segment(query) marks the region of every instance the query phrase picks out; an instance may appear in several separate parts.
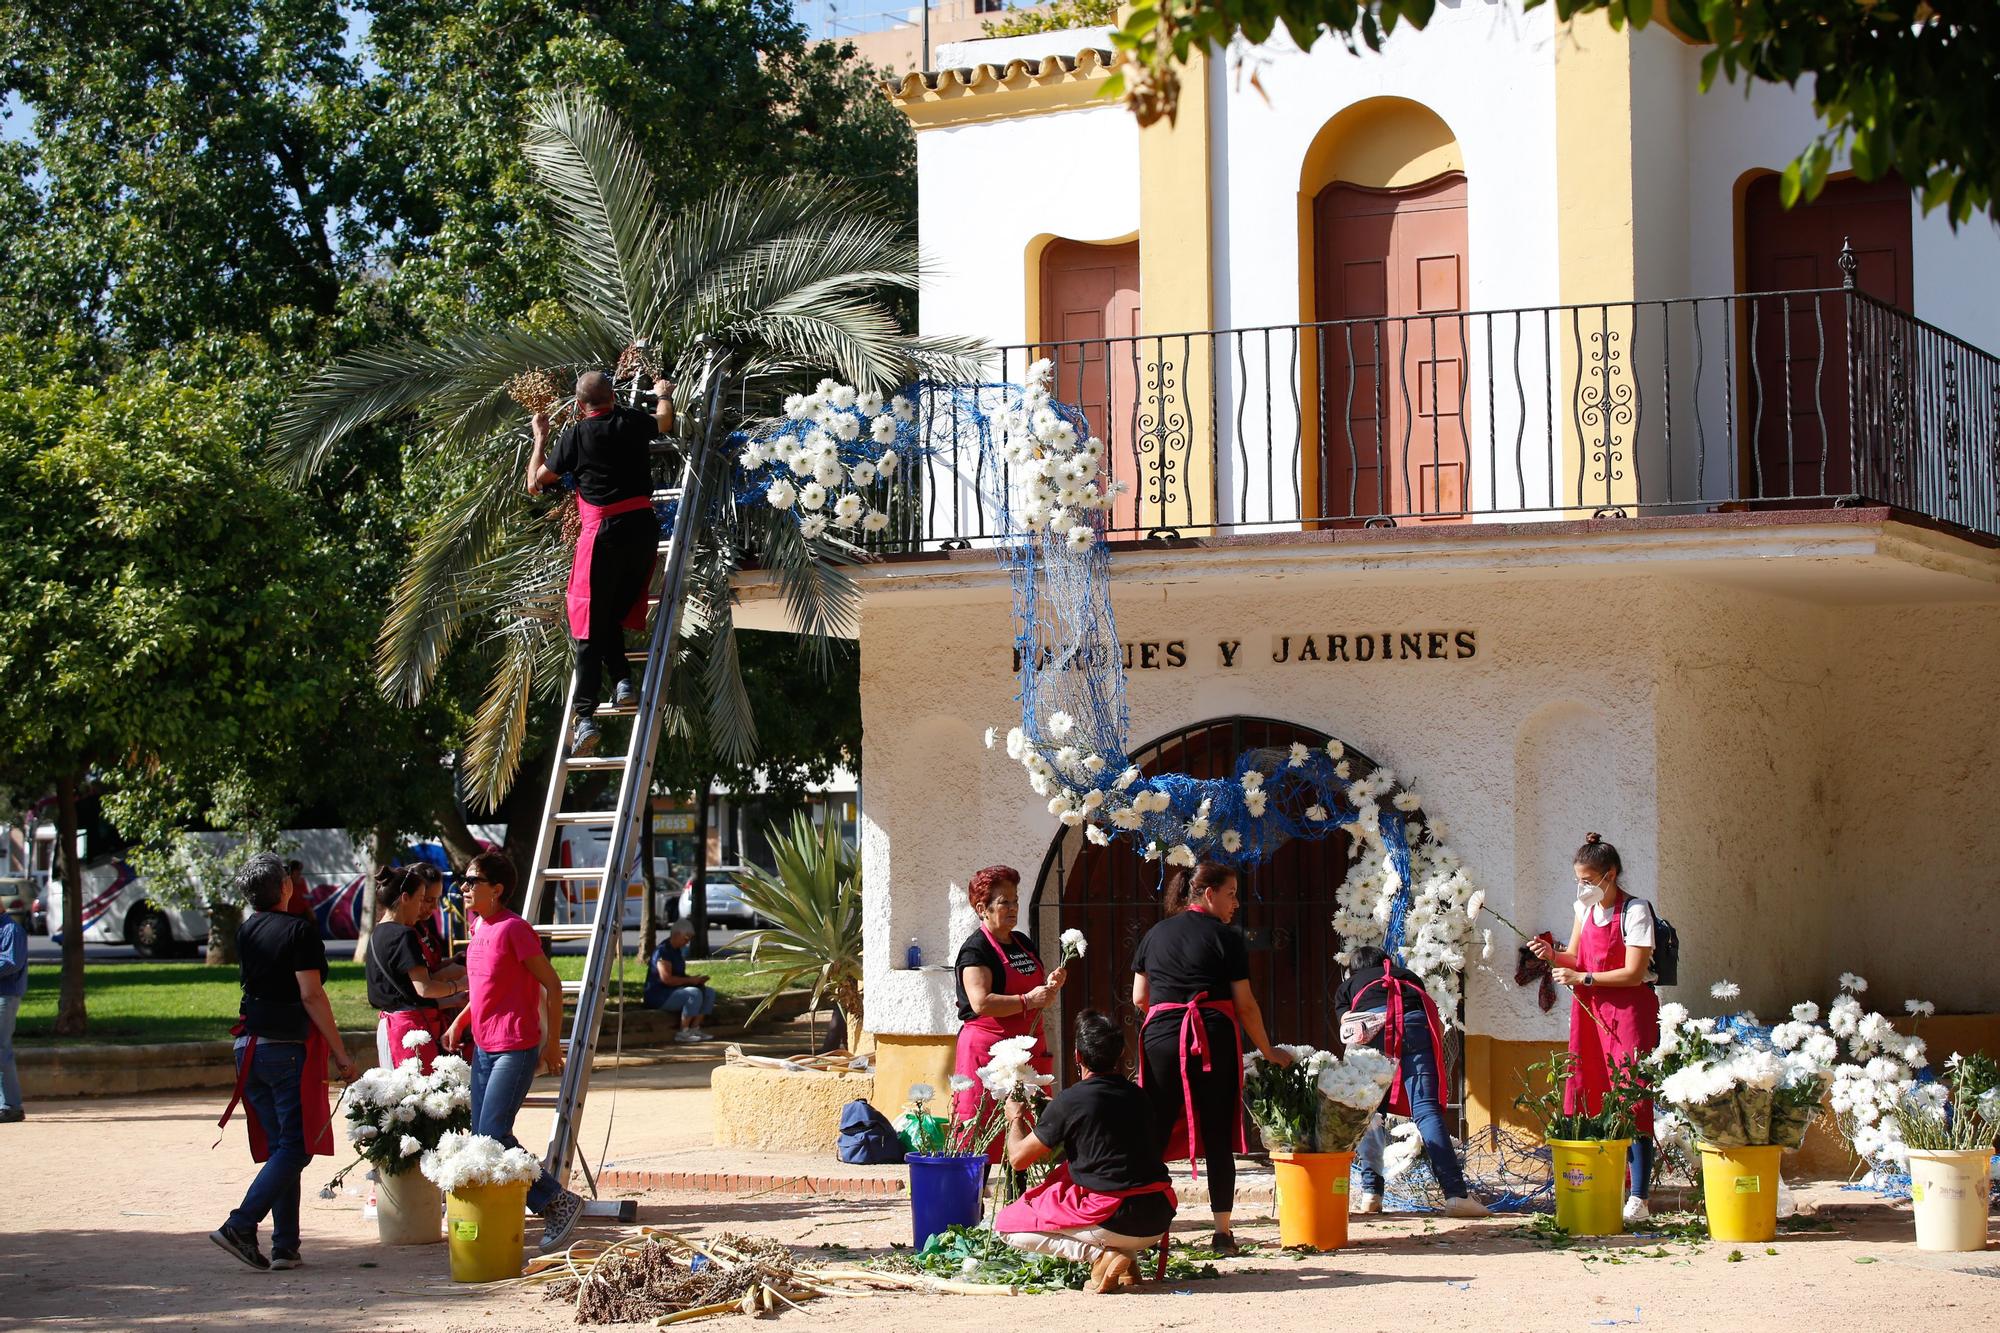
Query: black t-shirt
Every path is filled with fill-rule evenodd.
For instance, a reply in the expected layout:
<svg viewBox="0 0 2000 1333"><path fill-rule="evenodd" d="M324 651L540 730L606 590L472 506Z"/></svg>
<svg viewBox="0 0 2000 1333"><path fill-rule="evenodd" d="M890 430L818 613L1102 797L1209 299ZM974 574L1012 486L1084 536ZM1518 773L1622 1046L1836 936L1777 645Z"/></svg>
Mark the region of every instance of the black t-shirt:
<svg viewBox="0 0 2000 1333"><path fill-rule="evenodd" d="M1336 994L1335 1015L1343 1015L1358 1007L1362 1012L1386 1010L1388 1000L1387 985L1382 983L1382 968L1378 965L1361 972L1351 973L1342 983ZM1403 967L1392 963L1391 972L1394 981L1405 986L1403 1001L1407 1013L1412 1008L1421 1011L1426 990L1420 977Z"/></svg>
<svg viewBox="0 0 2000 1333"><path fill-rule="evenodd" d="M384 920L372 932L366 969L368 1002L376 1009L387 1012L437 1008L437 1001L419 995L410 981L409 973L413 968L430 968L418 931L393 920Z"/></svg>
<svg viewBox="0 0 2000 1333"><path fill-rule="evenodd" d="M1133 961L1133 972L1147 975L1152 1003L1184 1003L1205 992L1209 999L1228 1000L1233 997L1233 983L1250 977L1247 942L1241 932L1202 911L1183 910L1153 926L1141 940Z"/></svg>
<svg viewBox="0 0 2000 1333"><path fill-rule="evenodd" d="M963 972L966 967L982 967L990 970L990 991L999 994L1020 994L1042 982L1042 970L1037 948L1033 940L1018 931L1012 933L1006 942L1009 962L1016 971L1036 979L1015 989L1009 989L1007 976L999 955L983 930L976 930L963 944L954 961L954 971L958 1016L961 1021L968 1021L975 1017L964 985Z"/></svg>
<svg viewBox="0 0 2000 1333"><path fill-rule="evenodd" d="M324 982L328 972L325 950L314 918L273 911L256 911L239 927L238 944L242 992L242 1011L246 1034L274 1040L305 1041L312 1025L301 999L296 973L315 970Z"/></svg>
<svg viewBox="0 0 2000 1333"><path fill-rule="evenodd" d="M558 436L545 461L550 471L574 474L581 499L600 507L640 496L650 496L653 486L649 444L660 436L655 416L630 407L617 406L605 413L572 421Z"/></svg>
<svg viewBox="0 0 2000 1333"><path fill-rule="evenodd" d="M1072 1179L1081 1187L1106 1192L1126 1191L1169 1179L1168 1170L1161 1156L1152 1106L1143 1090L1119 1075L1096 1074L1068 1086L1049 1103L1036 1123L1034 1134L1044 1145L1064 1150ZM1117 1211L1103 1225L1108 1229L1126 1235L1152 1235L1164 1231L1171 1222L1173 1211L1163 1195L1148 1195L1122 1201Z"/></svg>

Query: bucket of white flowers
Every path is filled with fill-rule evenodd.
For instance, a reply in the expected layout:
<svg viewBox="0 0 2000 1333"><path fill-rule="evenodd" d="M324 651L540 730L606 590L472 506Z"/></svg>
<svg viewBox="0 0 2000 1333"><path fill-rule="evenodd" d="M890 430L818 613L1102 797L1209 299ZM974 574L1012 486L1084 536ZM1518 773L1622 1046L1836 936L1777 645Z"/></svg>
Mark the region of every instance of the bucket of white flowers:
<svg viewBox="0 0 2000 1333"><path fill-rule="evenodd" d="M420 1159L423 1175L448 1195L447 1231L452 1279L459 1282L485 1282L512 1278L521 1275L527 1190L540 1173L540 1161L520 1147L508 1148L492 1137L451 1131Z"/></svg>
<svg viewBox="0 0 2000 1333"><path fill-rule="evenodd" d="M2000 1074L1989 1057L1969 1060L1956 1053L1948 1060L1942 1078L1905 1090L1892 1111L1906 1151L1917 1242L1919 1249L1946 1252L1979 1251L1986 1246L1994 1142L2000 1134Z"/></svg>
<svg viewBox="0 0 2000 1333"><path fill-rule="evenodd" d="M1327 1251L1345 1247L1348 1232L1349 1184L1354 1151L1393 1080L1395 1063L1373 1047L1350 1046L1344 1058L1309 1046L1282 1046L1294 1059L1287 1067L1268 1062L1255 1052L1245 1057L1244 1102L1273 1161L1281 1245Z"/></svg>
<svg viewBox="0 0 2000 1333"><path fill-rule="evenodd" d="M341 1104L348 1122L347 1137L358 1153L357 1159L335 1177L323 1194L330 1194L353 1166L365 1161L373 1167L378 1182L377 1203L378 1236L385 1245L432 1244L442 1239L441 1221L444 1209L442 1194L419 1170L421 1156L437 1146L445 1135L470 1128L469 1066L462 1058L439 1055L428 1074L422 1070L420 1057L412 1056L393 1069L370 1069L344 1091ZM430 1033L414 1032L408 1035L430 1040Z"/></svg>

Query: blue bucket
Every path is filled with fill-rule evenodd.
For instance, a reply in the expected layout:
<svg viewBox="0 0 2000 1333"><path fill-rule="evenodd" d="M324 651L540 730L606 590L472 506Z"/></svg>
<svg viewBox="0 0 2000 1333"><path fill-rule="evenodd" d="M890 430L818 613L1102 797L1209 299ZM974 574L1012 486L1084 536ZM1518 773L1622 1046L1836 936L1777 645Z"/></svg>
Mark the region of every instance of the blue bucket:
<svg viewBox="0 0 2000 1333"><path fill-rule="evenodd" d="M915 1246L921 1251L933 1236L942 1234L953 1225L972 1226L980 1220L982 1187L989 1159L983 1154L910 1154L905 1158L910 1172L910 1190Z"/></svg>

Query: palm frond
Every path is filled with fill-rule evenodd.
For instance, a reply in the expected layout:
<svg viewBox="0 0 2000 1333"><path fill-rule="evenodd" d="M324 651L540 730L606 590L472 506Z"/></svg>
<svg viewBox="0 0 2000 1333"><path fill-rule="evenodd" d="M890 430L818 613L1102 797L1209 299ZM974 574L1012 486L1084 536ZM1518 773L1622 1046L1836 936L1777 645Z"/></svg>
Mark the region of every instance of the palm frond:
<svg viewBox="0 0 2000 1333"><path fill-rule="evenodd" d="M566 250L565 276L572 298L632 339L654 324L662 218L655 180L638 143L618 117L596 99L574 90L538 99L529 113L525 146L527 160L551 202L554 224Z"/></svg>
<svg viewBox="0 0 2000 1333"><path fill-rule="evenodd" d="M497 459L481 476L424 523L396 587L376 643L377 681L385 696L413 705L423 699L467 617L465 573L491 556L515 510L525 506L506 502L514 495L500 478L512 470Z"/></svg>
<svg viewBox="0 0 2000 1333"><path fill-rule="evenodd" d="M830 665L832 640L856 638L859 628L860 594L846 568L866 561L865 554L845 544L824 540L808 543L789 514L771 510L760 520L764 561L777 580L792 624L796 627L809 660L823 673Z"/></svg>
<svg viewBox="0 0 2000 1333"><path fill-rule="evenodd" d="M491 809L498 809L513 784L530 724L531 687L545 646L534 622L524 618L511 623L497 638L497 657L466 742L465 775L473 796Z"/></svg>

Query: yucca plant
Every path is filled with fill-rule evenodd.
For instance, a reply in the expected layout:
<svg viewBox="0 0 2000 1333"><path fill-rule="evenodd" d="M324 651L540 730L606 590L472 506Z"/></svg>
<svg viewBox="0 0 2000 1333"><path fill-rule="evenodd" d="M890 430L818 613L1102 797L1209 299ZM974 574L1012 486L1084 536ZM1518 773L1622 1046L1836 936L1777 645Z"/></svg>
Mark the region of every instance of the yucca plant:
<svg viewBox="0 0 2000 1333"><path fill-rule="evenodd" d="M751 1016L754 1022L782 991L811 978L815 1010L830 995L846 1020L849 1050L854 1049L863 1030L861 866L859 856L831 820L817 827L803 814L794 815L787 831L770 833L769 843L776 867L775 876L752 869L738 881L745 907L774 924L746 933L755 977L770 978L772 989Z"/></svg>
<svg viewBox="0 0 2000 1333"><path fill-rule="evenodd" d="M730 183L694 207L668 214L637 141L610 110L580 93L559 93L533 105L522 149L564 246L563 309L509 326L470 328L368 348L338 362L308 384L272 441L275 463L301 482L326 466L348 434L386 422L411 427L408 459L461 487L420 526L377 643L377 682L388 697L417 702L432 687L448 654L470 629L490 658L485 695L465 741L466 770L477 796L496 804L512 785L528 733L530 698L560 698L568 666L561 613L570 552L561 524L520 486L530 444L528 402L558 405L581 371L600 368L635 386L657 370L675 379L684 429L718 443L736 425L774 415L783 396L829 374L864 388L888 389L919 376L963 378L977 373L972 344L905 335L881 293L915 286L919 267L910 228L877 200L841 183L808 178ZM710 508L676 521L701 523L668 728L686 733L689 707L704 710L711 744L732 762L755 757L755 721L738 669L729 583L750 549L777 576L794 622L813 647L854 632L857 593L841 567L861 557L841 541L801 538L794 518L763 504L735 510L723 448L710 455Z"/></svg>

